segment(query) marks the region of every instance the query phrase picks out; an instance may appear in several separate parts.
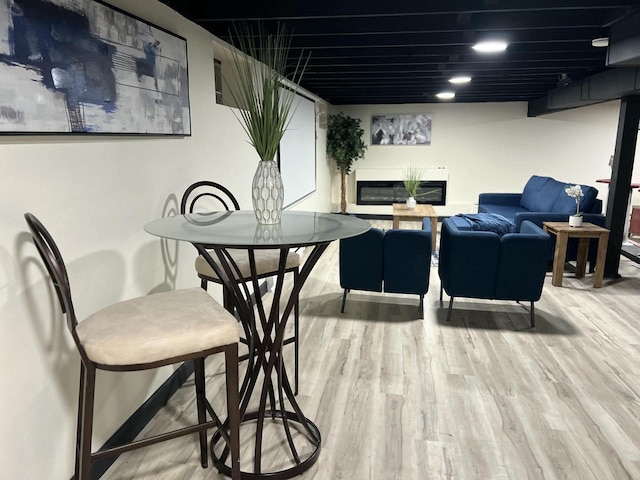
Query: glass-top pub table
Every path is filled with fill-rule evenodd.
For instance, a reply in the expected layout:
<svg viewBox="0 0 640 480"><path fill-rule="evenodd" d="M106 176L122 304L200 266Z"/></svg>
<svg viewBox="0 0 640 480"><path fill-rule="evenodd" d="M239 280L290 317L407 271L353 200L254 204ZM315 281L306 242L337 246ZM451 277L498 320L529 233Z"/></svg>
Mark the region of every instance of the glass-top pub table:
<svg viewBox="0 0 640 480"><path fill-rule="evenodd" d="M282 357L282 349L286 324L300 290L320 257L332 241L362 234L371 227L368 221L345 215L296 211L283 211L281 223L276 225L258 225L253 211L224 211L201 214L189 214L159 219L146 224L144 228L148 233L165 238L190 242L207 261L230 292L249 346L247 369L240 391L241 439L246 437L244 432L254 428L255 441L252 473L244 464L242 479L288 479L300 474L312 466L318 458L321 445L321 435L316 425L304 415L295 398ZM258 249L278 249L280 253L278 274L276 278L271 308L266 308L258 294L253 302L247 286L235 279L241 278L239 269L227 250L232 248L246 250L252 275L252 291L259 292L254 253ZM301 269L283 310L279 309L283 288L286 260L289 249L298 247L312 247ZM219 432L215 432L211 442L211 451L215 466L224 474L230 475L230 468L225 463L230 456ZM284 458L266 460L263 456L263 441L266 425L270 433L270 449L274 442L283 445Z"/></svg>

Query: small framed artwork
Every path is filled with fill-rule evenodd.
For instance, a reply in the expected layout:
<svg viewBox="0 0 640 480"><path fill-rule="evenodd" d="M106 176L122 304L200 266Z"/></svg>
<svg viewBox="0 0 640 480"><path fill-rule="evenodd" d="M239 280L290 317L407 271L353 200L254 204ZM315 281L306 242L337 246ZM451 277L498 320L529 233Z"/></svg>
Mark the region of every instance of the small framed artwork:
<svg viewBox="0 0 640 480"><path fill-rule="evenodd" d="M428 113L421 113L419 114L377 115L372 115L371 122L371 145L431 145L432 121L432 114Z"/></svg>
<svg viewBox="0 0 640 480"><path fill-rule="evenodd" d="M120 134L191 135L186 39L96 0L0 0L0 134Z"/></svg>

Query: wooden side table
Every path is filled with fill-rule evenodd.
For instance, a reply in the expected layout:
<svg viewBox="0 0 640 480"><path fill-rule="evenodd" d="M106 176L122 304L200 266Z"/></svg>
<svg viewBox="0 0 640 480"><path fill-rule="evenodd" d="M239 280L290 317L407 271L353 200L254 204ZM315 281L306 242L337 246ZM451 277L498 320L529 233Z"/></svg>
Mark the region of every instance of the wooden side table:
<svg viewBox="0 0 640 480"><path fill-rule="evenodd" d="M432 251L436 250L437 229L438 215L432 205L428 204L417 204L415 208L410 211L405 204L393 203L393 228L398 230L400 221L422 221L422 218L429 217L431 222L432 236Z"/></svg>
<svg viewBox="0 0 640 480"><path fill-rule="evenodd" d="M589 241L591 238L598 239L597 257L593 284L594 288L601 288L604 276L604 266L609 235L610 231L608 229L589 223L584 223L579 227L571 227L568 222L543 222L543 229L548 233L552 235L556 235L556 242L553 265L552 282L553 286L562 286L564 268L566 257L567 244L569 238L578 238L579 242L577 255L576 276L578 278L584 277L586 265Z"/></svg>

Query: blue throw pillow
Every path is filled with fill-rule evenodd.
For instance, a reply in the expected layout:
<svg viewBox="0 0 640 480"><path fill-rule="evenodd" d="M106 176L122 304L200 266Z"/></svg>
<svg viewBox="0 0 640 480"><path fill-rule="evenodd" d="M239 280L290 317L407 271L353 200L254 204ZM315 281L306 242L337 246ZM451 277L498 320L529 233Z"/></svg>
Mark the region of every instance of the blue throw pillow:
<svg viewBox="0 0 640 480"><path fill-rule="evenodd" d="M479 231L488 231L496 233L497 235L501 237L506 234L515 232L516 228L515 223L501 215L493 213L479 213L477 214L458 214L457 216L465 219L470 225L472 230Z"/></svg>
<svg viewBox="0 0 640 480"><path fill-rule="evenodd" d="M532 212L547 212L552 210L552 207L564 185L549 177L545 177L533 175L529 180L525 186L521 197L520 204L522 207Z"/></svg>

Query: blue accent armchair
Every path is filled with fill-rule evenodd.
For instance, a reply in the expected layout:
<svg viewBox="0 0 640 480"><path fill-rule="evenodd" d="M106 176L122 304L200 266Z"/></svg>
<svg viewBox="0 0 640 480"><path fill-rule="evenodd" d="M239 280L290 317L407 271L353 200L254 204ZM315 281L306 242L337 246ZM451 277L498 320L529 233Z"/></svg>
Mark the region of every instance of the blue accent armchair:
<svg viewBox="0 0 640 480"><path fill-rule="evenodd" d="M549 235L531 221L522 222L519 233L511 233L500 236L493 232L471 230L461 217L449 217L442 222L438 271L441 282L440 301L444 290L450 297L447 321L450 320L455 297L463 297L498 300L531 301L530 317L531 327L535 326L534 302L539 300L542 292L551 245Z"/></svg>
<svg viewBox="0 0 640 480"><path fill-rule="evenodd" d="M340 285L344 289L341 312L344 313L347 295L351 289L358 290L419 295L420 318L423 318L423 295L428 291L431 262L431 227L426 230L390 230L386 232L377 228L373 228L359 236L341 240L339 256L340 270Z"/></svg>

